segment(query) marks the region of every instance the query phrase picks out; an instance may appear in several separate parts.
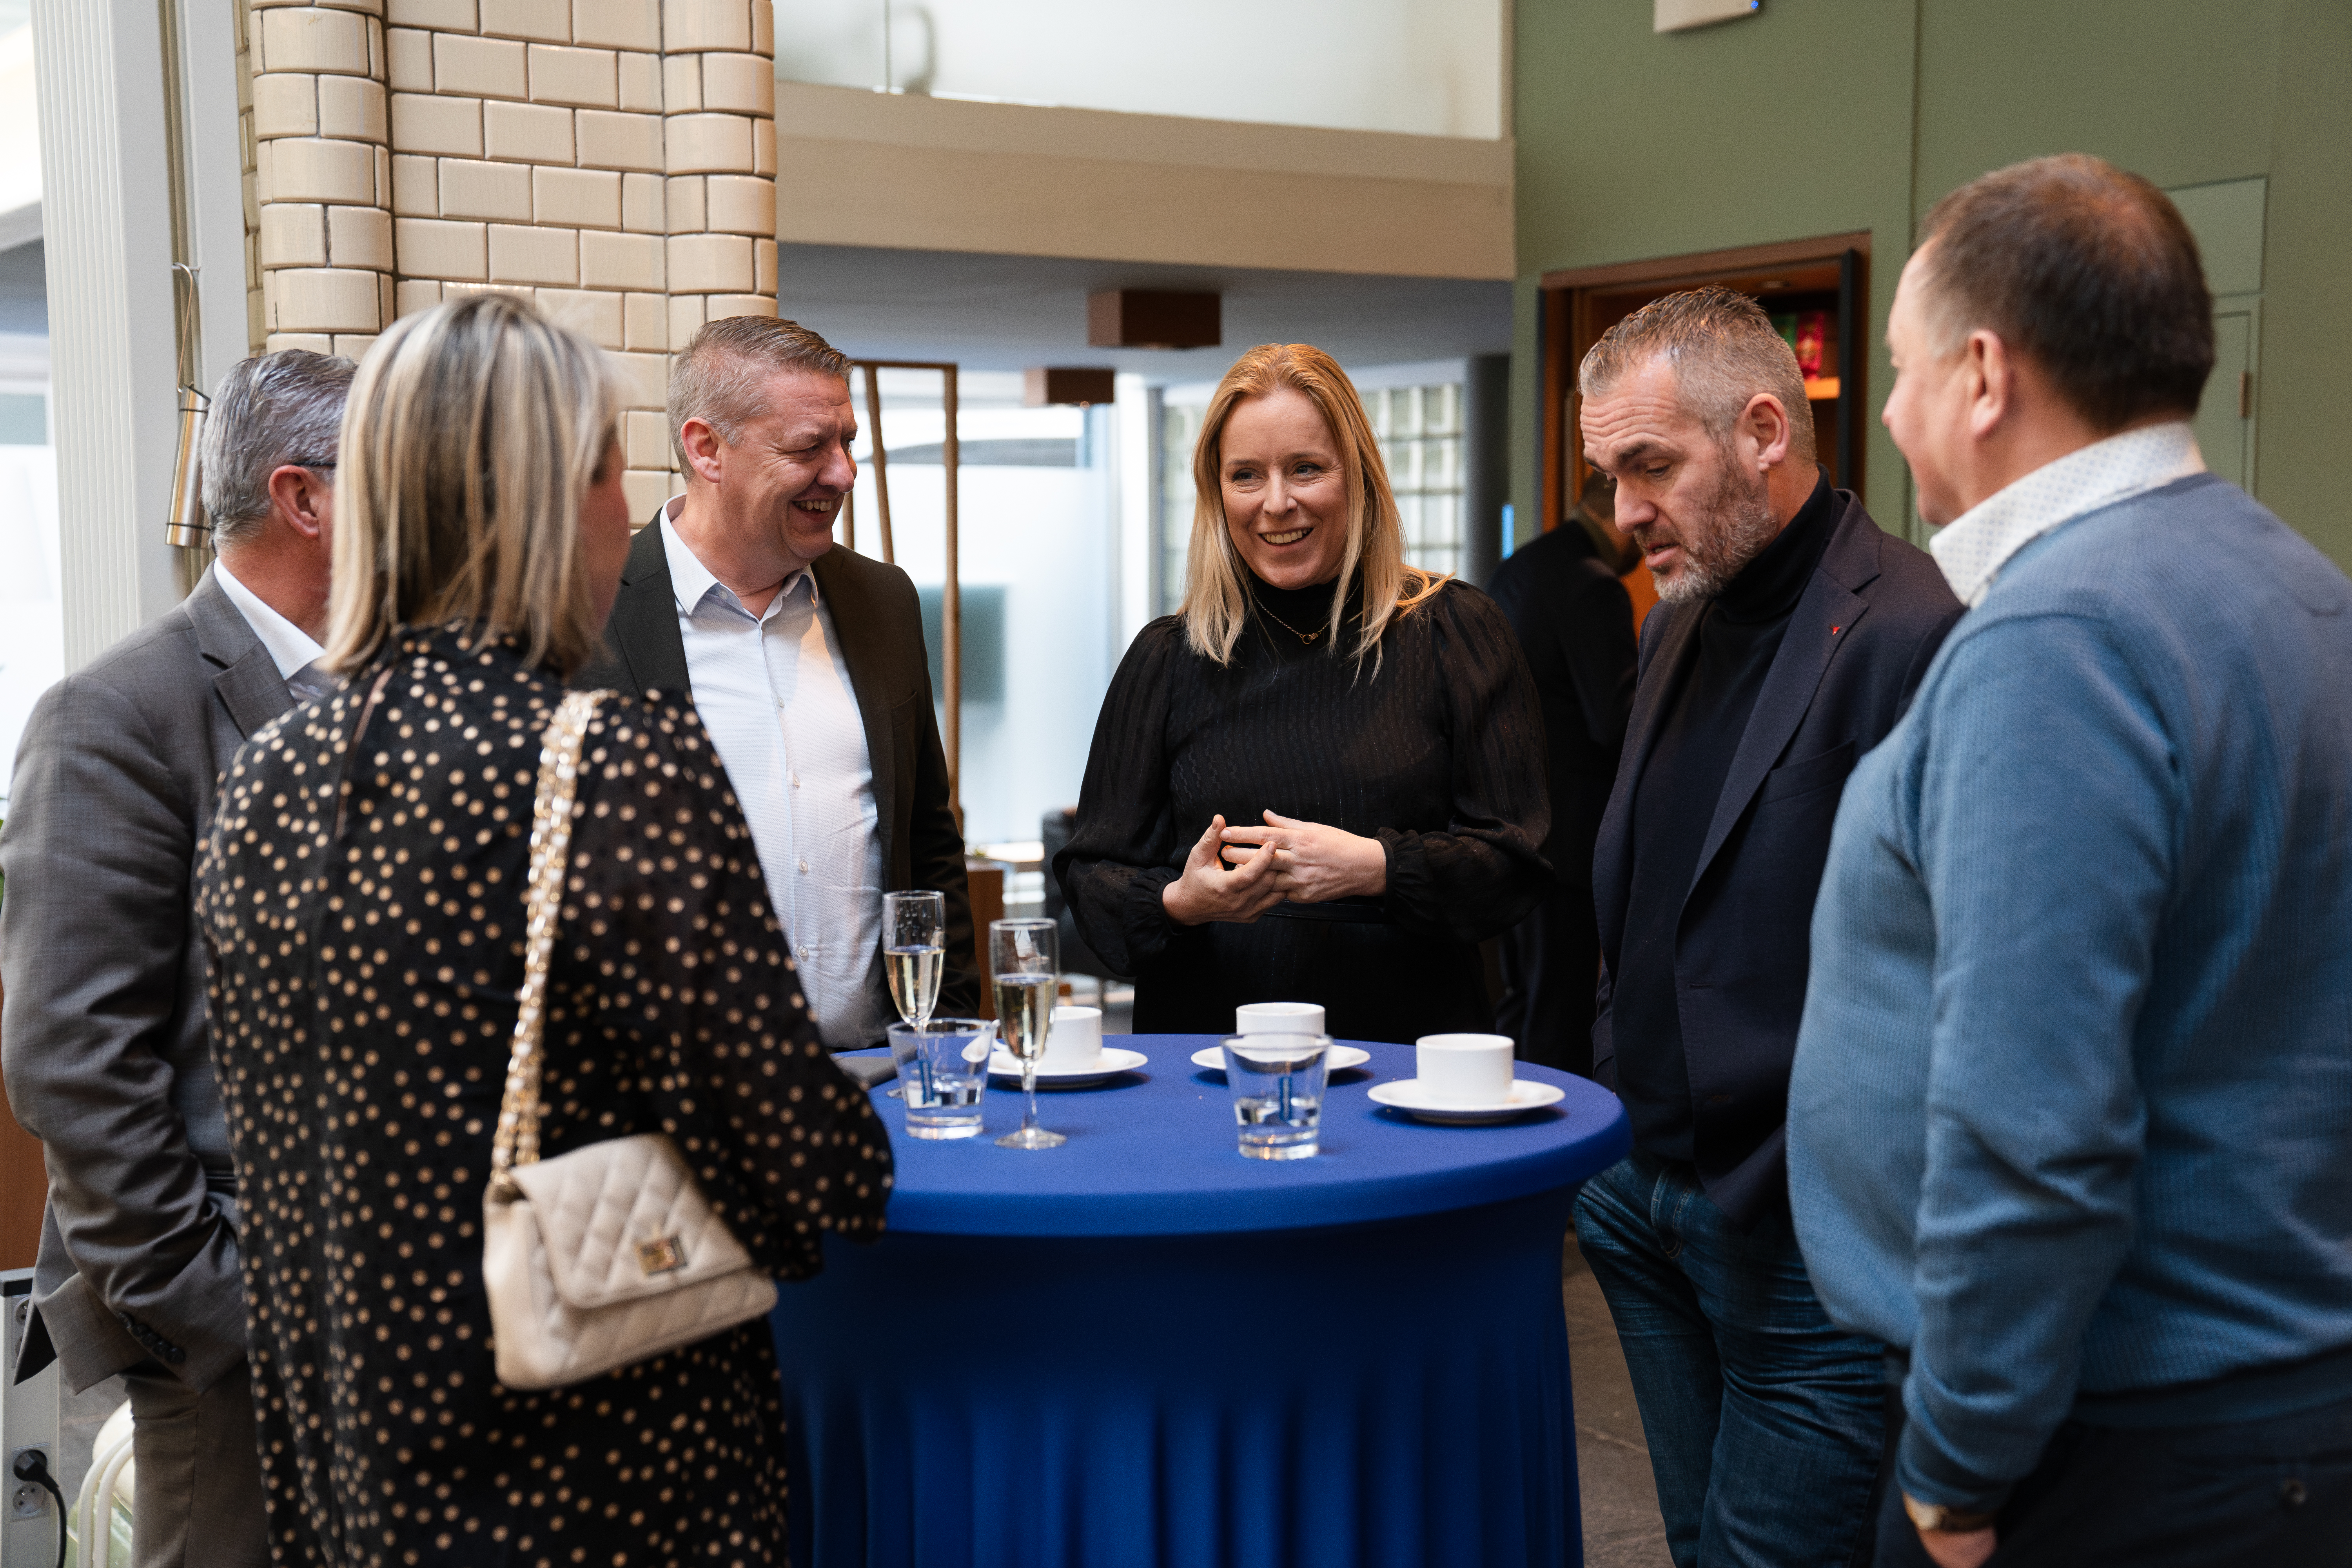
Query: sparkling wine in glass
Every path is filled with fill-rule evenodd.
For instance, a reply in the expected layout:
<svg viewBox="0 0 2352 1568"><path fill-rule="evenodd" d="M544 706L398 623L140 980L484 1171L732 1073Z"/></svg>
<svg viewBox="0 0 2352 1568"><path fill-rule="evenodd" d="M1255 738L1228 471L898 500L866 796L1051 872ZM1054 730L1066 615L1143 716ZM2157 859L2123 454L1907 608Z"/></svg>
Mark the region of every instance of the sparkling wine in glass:
<svg viewBox="0 0 2352 1568"><path fill-rule="evenodd" d="M1008 920L992 921L990 928L991 973L998 1035L1006 1051L1020 1062L1026 1109L1021 1129L997 1140L998 1146L1020 1149L1049 1149L1065 1143L1066 1137L1038 1127L1035 1094L1035 1073L1045 1052L1058 990L1057 936L1055 921L1045 920Z"/></svg>
<svg viewBox="0 0 2352 1568"><path fill-rule="evenodd" d="M885 967L892 999L903 1020L913 1027L919 1039L935 1007L944 967L944 897L936 890L886 893L883 902L883 941ZM898 1064L902 1077L910 1069L921 1071L920 1058ZM902 1089L895 1085L887 1092L890 1098L902 1098Z"/></svg>

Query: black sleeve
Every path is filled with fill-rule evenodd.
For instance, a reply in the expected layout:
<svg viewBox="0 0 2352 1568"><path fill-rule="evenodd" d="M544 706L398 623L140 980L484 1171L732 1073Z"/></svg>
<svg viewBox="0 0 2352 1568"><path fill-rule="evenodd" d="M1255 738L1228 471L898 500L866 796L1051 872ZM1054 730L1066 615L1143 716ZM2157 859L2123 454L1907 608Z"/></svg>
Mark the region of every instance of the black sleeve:
<svg viewBox="0 0 2352 1568"><path fill-rule="evenodd" d="M879 1234L892 1178L888 1137L866 1096L827 1054L786 954L782 931L767 903L754 846L715 751L691 709L665 701L605 700L583 745L560 944L549 983L569 1036L558 1045L556 1013L550 1016L551 1068L558 1048L584 1070L635 1071L636 1091L687 1158L714 1205L754 1258L783 1279L817 1272L821 1230L867 1239Z"/></svg>
<svg viewBox="0 0 2352 1568"><path fill-rule="evenodd" d="M1189 844L1180 844L1173 821L1166 731L1171 680L1176 660L1187 657L1181 621L1169 616L1146 626L1134 641L1115 674L1098 716L1070 843L1055 857L1055 868L1081 937L1118 974L1139 975L1188 935L1165 913L1161 890L1180 875Z"/></svg>
<svg viewBox="0 0 2352 1568"><path fill-rule="evenodd" d="M1550 630L1561 647L1591 739L1603 752L1613 754L1622 747L1632 704L1637 659L1631 596L1622 582L1598 569L1580 578L1582 590L1553 622Z"/></svg>
<svg viewBox="0 0 2352 1568"><path fill-rule="evenodd" d="M1418 613L1433 616L1433 651L1445 687L1454 802L1447 831L1428 833L1381 828L1378 835L1388 851L1388 889L1382 903L1401 928L1438 940L1475 944L1515 923L1539 901L1552 877L1538 849L1550 826L1540 703L1517 637L1493 601L1475 589L1454 584Z"/></svg>
<svg viewBox="0 0 2352 1568"><path fill-rule="evenodd" d="M1591 1031L1594 1079L1612 1091L1616 1085L1613 1038L1613 975L1604 937L1604 946L1596 990L1595 1017ZM1643 623L1637 636L1635 689L1654 652L1665 619L1655 609Z"/></svg>
<svg viewBox="0 0 2352 1568"><path fill-rule="evenodd" d="M1603 752L1612 754L1621 746L1633 692L1637 653L1630 593L1604 564L1588 556L1559 557L1524 552L1507 558L1496 570L1490 594L1534 660L1546 647L1558 649L1591 741Z"/></svg>

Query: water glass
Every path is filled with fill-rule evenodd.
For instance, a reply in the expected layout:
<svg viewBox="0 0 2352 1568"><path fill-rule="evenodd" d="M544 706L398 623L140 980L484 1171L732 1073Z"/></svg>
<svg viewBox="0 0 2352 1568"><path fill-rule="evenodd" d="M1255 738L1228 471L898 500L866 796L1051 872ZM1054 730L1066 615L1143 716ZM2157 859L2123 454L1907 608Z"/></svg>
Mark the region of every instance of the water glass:
<svg viewBox="0 0 2352 1568"><path fill-rule="evenodd" d="M948 1140L974 1136L982 1131L983 1097L992 1046L992 1025L980 1019L936 1018L919 1024L895 1023L886 1031L903 1091L907 1134L916 1139Z"/></svg>
<svg viewBox="0 0 2352 1568"><path fill-rule="evenodd" d="M1223 1043L1226 1077L1239 1129L1239 1152L1256 1159L1286 1160L1312 1157L1318 1150L1320 1111L1328 1073L1331 1039L1322 1035L1253 1034L1226 1038Z"/></svg>

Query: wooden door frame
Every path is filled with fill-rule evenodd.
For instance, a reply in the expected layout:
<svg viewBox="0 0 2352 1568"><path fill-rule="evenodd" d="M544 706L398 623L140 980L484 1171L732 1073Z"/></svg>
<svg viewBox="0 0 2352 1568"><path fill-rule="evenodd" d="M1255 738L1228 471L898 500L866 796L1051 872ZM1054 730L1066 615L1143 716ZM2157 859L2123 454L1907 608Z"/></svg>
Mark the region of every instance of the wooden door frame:
<svg viewBox="0 0 2352 1568"><path fill-rule="evenodd" d="M1581 471L1580 454L1567 450L1564 436L1577 400L1573 386L1576 351L1594 335L1586 331L1590 300L1597 293L1622 291L1627 286L1687 284L1694 287L1740 273L1804 265L1837 264L1851 252L1857 258L1841 321L1840 450L1851 452L1858 489L1864 436L1858 415L1865 401L1864 373L1869 359L1858 340L1869 317L1870 230L1862 230L1808 238L1545 272L1539 278L1538 377L1540 416L1538 498L1540 531L1555 527L1568 510L1567 483L1571 469Z"/></svg>

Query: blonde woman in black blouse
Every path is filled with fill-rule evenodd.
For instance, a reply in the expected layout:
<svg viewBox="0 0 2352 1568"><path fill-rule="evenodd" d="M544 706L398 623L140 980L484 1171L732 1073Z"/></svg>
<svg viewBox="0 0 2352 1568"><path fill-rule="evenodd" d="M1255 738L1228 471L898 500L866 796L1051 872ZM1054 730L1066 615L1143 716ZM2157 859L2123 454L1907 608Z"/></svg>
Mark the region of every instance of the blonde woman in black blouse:
<svg viewBox="0 0 2352 1568"><path fill-rule="evenodd" d="M199 911L213 951L213 1035L240 1178L250 1342L273 1549L280 1561L319 1564L781 1563L785 1495L777 1369L764 1321L567 1388L525 1394L496 1382L481 1273L481 1207L522 969L524 872L541 738L569 672L594 651L630 539L610 374L595 347L503 296L482 294L399 321L360 369L343 425L329 659L349 678L341 694L297 708L246 745L228 774L201 880ZM667 701L605 699L584 742L565 901L548 984L541 1152L656 1129L670 1134L753 1259L787 1279L816 1272L822 1231L877 1235L891 1179L887 1141L866 1098L824 1055L784 953L744 821L692 710Z"/></svg>
<svg viewBox="0 0 2352 1568"><path fill-rule="evenodd" d="M1516 637L1495 605L1474 587L1408 566L1388 475L1358 395L1342 369L1318 349L1298 343L1253 348L1227 374L1209 405L1192 460L1197 497L1183 610L1143 628L1116 675L1097 723L1073 837L1055 864L1083 937L1115 970L1137 977L1137 1032L1229 1032L1237 1004L1277 999L1322 1003L1333 1036L1406 1042L1428 1033L1492 1027L1477 943L1510 926L1540 898L1549 875L1537 850L1549 824L1538 700Z"/></svg>

